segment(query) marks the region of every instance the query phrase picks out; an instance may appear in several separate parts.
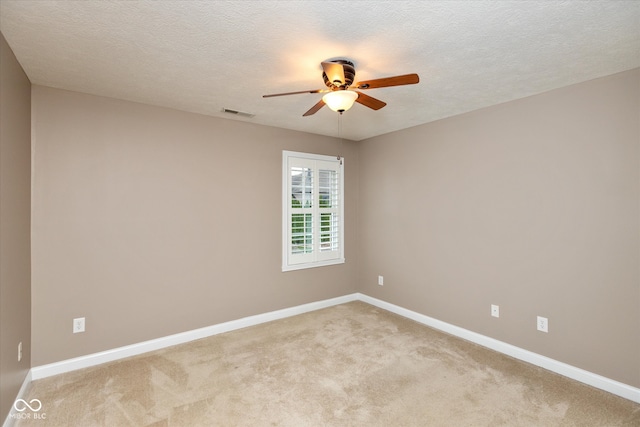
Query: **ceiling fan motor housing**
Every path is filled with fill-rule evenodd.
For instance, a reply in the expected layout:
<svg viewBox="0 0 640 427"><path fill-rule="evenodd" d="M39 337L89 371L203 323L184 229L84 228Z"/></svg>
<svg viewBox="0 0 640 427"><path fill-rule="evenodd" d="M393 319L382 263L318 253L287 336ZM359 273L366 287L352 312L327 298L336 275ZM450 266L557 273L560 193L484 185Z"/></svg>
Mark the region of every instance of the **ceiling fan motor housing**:
<svg viewBox="0 0 640 427"><path fill-rule="evenodd" d="M346 89L353 83L355 76L355 68L353 62L346 60L340 59L329 61L340 64L343 66L345 81L343 84L337 84L329 80L329 78L324 71L322 75L326 86L332 89Z"/></svg>

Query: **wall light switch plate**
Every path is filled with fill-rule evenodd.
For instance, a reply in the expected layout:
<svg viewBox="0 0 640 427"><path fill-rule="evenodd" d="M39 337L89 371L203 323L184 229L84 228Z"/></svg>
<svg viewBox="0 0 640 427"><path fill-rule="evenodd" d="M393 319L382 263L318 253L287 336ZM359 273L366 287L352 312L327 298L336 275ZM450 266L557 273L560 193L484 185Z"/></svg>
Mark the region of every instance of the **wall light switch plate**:
<svg viewBox="0 0 640 427"><path fill-rule="evenodd" d="M378 278L378 285L382 286L384 285L384 281L383 276L379 275Z"/></svg>

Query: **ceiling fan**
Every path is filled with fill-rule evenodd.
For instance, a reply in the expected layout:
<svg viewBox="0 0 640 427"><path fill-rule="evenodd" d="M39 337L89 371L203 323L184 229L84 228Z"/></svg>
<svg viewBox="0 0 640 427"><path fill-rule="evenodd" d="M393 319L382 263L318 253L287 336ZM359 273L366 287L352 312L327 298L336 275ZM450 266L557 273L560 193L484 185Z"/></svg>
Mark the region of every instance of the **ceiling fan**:
<svg viewBox="0 0 640 427"><path fill-rule="evenodd" d="M355 101L374 110L380 110L386 103L363 93L358 90L414 84L419 83L419 77L416 73L363 81L353 84L356 72L353 62L345 59L335 59L337 60L326 61L321 63L323 70L322 76L327 89L308 90L274 94L263 95L263 98L308 93L327 93L302 116L310 116L320 110L324 105L341 114L352 106Z"/></svg>

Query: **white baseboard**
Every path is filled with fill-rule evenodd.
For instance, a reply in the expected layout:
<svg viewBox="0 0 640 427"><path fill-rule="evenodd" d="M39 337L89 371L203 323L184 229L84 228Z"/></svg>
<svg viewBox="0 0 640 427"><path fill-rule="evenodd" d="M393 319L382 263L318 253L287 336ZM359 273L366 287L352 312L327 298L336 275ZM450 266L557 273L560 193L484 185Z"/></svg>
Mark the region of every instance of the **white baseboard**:
<svg viewBox="0 0 640 427"><path fill-rule="evenodd" d="M105 351L32 368L31 373L34 380L101 364L188 342L231 331L305 313L316 310L353 301L358 299L358 293L297 306L252 316L189 331Z"/></svg>
<svg viewBox="0 0 640 427"><path fill-rule="evenodd" d="M431 327L540 367L638 403L640 403L640 389L590 372L477 333L473 332L404 308L360 293L356 293L348 295L239 319L190 331L84 356L32 368L29 374L30 379L35 380L132 356L247 327L349 302L358 300L397 314Z"/></svg>
<svg viewBox="0 0 640 427"><path fill-rule="evenodd" d="M515 346L424 315L378 299L362 294L357 294L359 300L418 322L428 326L499 352L589 385L606 391L635 402L640 403L640 389L567 364Z"/></svg>
<svg viewBox="0 0 640 427"><path fill-rule="evenodd" d="M33 371L29 370L26 375L21 387L19 390L15 400L22 399L26 395L26 391L28 387L32 380L32 372ZM13 411L13 407L12 407L6 417L3 423L3 427L13 427L15 420L11 418L11 414Z"/></svg>

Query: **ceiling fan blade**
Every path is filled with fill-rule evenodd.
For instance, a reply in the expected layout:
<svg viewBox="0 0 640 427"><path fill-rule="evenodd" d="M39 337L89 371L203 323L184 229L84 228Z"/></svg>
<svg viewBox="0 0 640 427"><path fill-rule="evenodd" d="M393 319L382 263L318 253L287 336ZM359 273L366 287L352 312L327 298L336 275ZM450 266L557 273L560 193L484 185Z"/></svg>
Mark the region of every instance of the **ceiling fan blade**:
<svg viewBox="0 0 640 427"><path fill-rule="evenodd" d="M358 98L355 101L359 103L374 110L378 110L384 107L386 103L382 101L357 91L354 91L358 94Z"/></svg>
<svg viewBox="0 0 640 427"><path fill-rule="evenodd" d="M338 86L344 85L346 80L345 79L344 69L342 64L334 62L321 62L323 70L327 77L330 82L334 83ZM339 85L337 82L335 81L339 81Z"/></svg>
<svg viewBox="0 0 640 427"><path fill-rule="evenodd" d="M316 90L310 90L282 93L263 95L263 99L264 98L289 95L299 94L314 93L321 93L328 92L331 90L325 89L318 89Z"/></svg>
<svg viewBox="0 0 640 427"><path fill-rule="evenodd" d="M419 82L419 75L415 74L409 74L391 77L376 79L365 81L359 82L352 86L352 88L359 89L366 89L386 87L404 85L415 84Z"/></svg>
<svg viewBox="0 0 640 427"><path fill-rule="evenodd" d="M318 111L325 105L325 103L321 98L320 101L313 106L313 107L303 114L303 116L309 116L316 113Z"/></svg>

